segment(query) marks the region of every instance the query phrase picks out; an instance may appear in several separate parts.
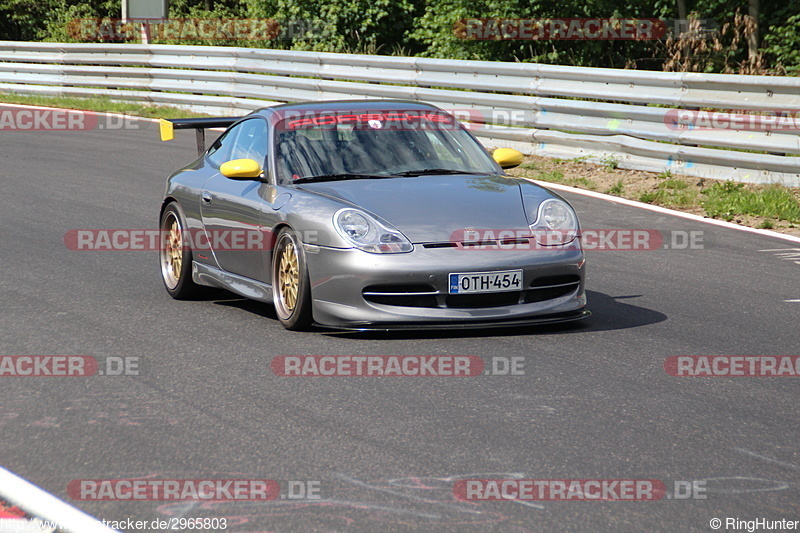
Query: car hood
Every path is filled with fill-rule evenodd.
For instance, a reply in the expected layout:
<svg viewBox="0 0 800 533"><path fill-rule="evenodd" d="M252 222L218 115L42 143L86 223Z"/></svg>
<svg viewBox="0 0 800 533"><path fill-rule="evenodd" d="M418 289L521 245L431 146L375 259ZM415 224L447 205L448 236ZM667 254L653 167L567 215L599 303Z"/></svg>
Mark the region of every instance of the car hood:
<svg viewBox="0 0 800 533"><path fill-rule="evenodd" d="M530 183L500 176L467 176L449 175L372 179L362 179L304 184L303 189L340 200L375 214L399 229L414 243L445 242L453 240L454 235L463 234L463 229L529 231L521 188L532 188L526 196L539 197L533 206L527 200L528 208L535 208L541 200L551 196L543 189Z"/></svg>

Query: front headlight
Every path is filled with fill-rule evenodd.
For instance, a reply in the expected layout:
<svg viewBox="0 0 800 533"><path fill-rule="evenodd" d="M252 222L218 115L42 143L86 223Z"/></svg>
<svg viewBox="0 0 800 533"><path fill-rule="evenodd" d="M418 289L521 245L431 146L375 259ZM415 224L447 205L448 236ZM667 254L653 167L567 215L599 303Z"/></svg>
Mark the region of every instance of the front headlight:
<svg viewBox="0 0 800 533"><path fill-rule="evenodd" d="M374 217L360 210L350 208L346 208L338 211L333 218L333 224L339 234L354 246L363 251L371 253L398 253L409 252L413 250L413 246L407 238L398 230L378 220Z"/></svg>
<svg viewBox="0 0 800 533"><path fill-rule="evenodd" d="M531 227L538 244L544 246L551 246L564 245L570 243L577 237L579 229L577 216L572 208L563 201L554 198L543 201L539 206L536 218Z"/></svg>

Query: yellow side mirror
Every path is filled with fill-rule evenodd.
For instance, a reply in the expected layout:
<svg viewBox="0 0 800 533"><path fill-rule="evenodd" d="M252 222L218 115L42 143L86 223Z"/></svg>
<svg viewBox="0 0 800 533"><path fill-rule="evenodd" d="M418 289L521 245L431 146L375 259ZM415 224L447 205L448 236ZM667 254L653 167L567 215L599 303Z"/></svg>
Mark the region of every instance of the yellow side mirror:
<svg viewBox="0 0 800 533"><path fill-rule="evenodd" d="M522 163L524 157L523 154L516 150L508 148L498 148L493 153L493 159L504 169L512 168L518 166Z"/></svg>
<svg viewBox="0 0 800 533"><path fill-rule="evenodd" d="M262 175L261 165L252 159L236 159L223 163L219 168L220 173L227 178L239 179L244 178L256 178Z"/></svg>
<svg viewBox="0 0 800 533"><path fill-rule="evenodd" d="M248 178L258 178L262 173L262 169L259 164L259 163L251 159L237 159L223 163L220 167L221 174L229 178L237 179Z"/></svg>

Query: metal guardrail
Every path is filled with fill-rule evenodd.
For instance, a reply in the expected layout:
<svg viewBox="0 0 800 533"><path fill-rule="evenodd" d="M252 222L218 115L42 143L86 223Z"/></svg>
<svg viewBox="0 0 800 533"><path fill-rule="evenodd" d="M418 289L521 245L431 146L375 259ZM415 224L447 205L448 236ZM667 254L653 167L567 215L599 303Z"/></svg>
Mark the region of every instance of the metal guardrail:
<svg viewBox="0 0 800 533"><path fill-rule="evenodd" d="M525 153L601 161L615 158L621 167L757 183L776 182L800 187L800 135L778 123L768 128L684 128L676 118L681 110L712 109L721 111L715 118L728 125L737 119L735 110L761 111L800 110L800 78L659 72L529 64L341 54L224 47L64 43L0 42L0 92L80 96L106 95L112 98L191 106L219 114L243 113L276 103L335 99L396 98L428 102L454 112L463 120L486 123L473 125L473 131L489 146L511 146Z"/></svg>

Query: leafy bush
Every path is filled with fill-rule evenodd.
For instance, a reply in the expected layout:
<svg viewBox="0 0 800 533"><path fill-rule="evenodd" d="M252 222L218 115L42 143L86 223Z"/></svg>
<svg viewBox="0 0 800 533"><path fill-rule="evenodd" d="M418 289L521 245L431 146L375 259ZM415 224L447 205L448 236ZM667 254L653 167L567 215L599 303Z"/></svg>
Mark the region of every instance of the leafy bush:
<svg viewBox="0 0 800 533"><path fill-rule="evenodd" d="M313 34L295 35L289 40L235 41L226 40L156 41L195 44L280 48L307 50L412 55L456 59L535 62L553 64L618 68L642 68L654 70L692 70L706 72L779 73L799 74L800 67L800 0L760 0L759 23L744 15L748 6L745 1L699 0L692 5L694 16L716 22L720 32L698 34L690 32L683 36L649 41L621 40L467 40L455 35L454 26L458 20L472 18L651 18L670 19L679 18L673 1L637 2L566 0L555 3L524 0L170 0L170 16L174 18L260 18L275 19L284 25L293 21L302 21L315 27ZM69 33L69 21L82 18L121 18L121 0L0 0L0 38L8 40L59 41L75 40ZM753 41L762 47L752 50Z"/></svg>

